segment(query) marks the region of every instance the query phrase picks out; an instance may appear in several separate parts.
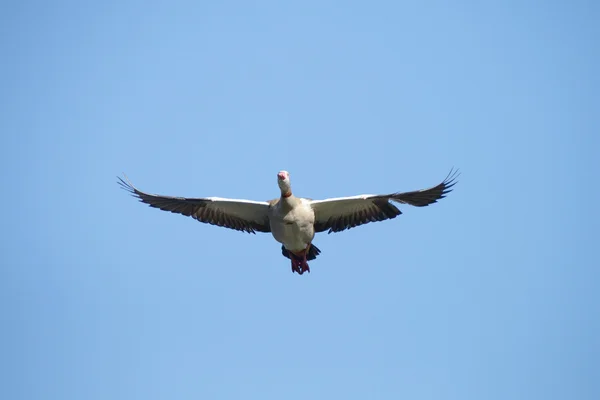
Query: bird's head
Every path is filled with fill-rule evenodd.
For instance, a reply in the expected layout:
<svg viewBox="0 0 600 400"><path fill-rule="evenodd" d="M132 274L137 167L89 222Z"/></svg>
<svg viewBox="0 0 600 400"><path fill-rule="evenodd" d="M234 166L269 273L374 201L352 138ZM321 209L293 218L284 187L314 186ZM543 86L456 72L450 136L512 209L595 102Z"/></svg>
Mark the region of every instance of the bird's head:
<svg viewBox="0 0 600 400"><path fill-rule="evenodd" d="M291 189L290 176L288 172L284 170L281 170L277 175L277 181L282 195L291 195Z"/></svg>

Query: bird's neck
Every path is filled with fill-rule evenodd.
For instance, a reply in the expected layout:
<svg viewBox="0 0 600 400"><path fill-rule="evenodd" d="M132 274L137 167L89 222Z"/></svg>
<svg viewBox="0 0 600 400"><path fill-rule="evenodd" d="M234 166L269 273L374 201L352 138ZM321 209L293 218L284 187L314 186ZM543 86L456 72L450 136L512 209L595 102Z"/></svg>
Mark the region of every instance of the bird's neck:
<svg viewBox="0 0 600 400"><path fill-rule="evenodd" d="M300 200L289 192L286 192L281 194L281 196L280 203L284 210L289 210L298 205L298 204Z"/></svg>

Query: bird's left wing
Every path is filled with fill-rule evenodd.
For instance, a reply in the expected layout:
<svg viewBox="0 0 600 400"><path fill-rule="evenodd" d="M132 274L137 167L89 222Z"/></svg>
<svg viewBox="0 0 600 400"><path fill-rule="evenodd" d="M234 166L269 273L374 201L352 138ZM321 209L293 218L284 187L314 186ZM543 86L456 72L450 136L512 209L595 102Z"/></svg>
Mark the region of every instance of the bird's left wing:
<svg viewBox="0 0 600 400"><path fill-rule="evenodd" d="M451 171L443 182L432 188L409 192L394 193L386 195L364 195L311 201L310 205L313 209L315 214L315 232L322 232L328 230L329 233L342 231L371 222L382 221L394 218L401 214L400 210L394 205L390 201L422 207L432 204L445 197L456 183L458 172Z"/></svg>
<svg viewBox="0 0 600 400"><path fill-rule="evenodd" d="M250 233L261 232L270 232L270 226L268 216L269 203L265 202L237 199L231 199L214 197L200 198L190 198L166 196L150 194L140 191L130 182L119 177L119 185L142 202L159 209L192 217L201 222Z"/></svg>

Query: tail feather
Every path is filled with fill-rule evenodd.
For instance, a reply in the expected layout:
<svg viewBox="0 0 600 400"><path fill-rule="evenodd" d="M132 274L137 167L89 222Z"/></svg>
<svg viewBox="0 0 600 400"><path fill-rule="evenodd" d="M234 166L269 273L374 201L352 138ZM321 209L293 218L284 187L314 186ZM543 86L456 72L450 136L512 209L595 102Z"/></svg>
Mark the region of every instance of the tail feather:
<svg viewBox="0 0 600 400"><path fill-rule="evenodd" d="M313 244L311 244L310 248L307 255L307 261L313 260L322 252ZM287 258L292 259L292 257L297 260L300 261L301 259L297 256L290 252L282 245L282 255Z"/></svg>

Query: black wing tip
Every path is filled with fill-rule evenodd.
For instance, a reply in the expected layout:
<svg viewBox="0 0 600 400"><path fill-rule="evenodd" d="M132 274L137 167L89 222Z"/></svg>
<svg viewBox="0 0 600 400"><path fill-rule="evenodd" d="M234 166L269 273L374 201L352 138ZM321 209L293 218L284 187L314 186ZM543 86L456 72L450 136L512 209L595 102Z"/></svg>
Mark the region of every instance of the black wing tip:
<svg viewBox="0 0 600 400"><path fill-rule="evenodd" d="M460 177L461 173L461 171L452 167L450 171L446 177L441 184L443 186L442 195L441 199L443 196L451 192L453 187L458 183L458 177Z"/></svg>
<svg viewBox="0 0 600 400"><path fill-rule="evenodd" d="M453 187L458 183L458 178L461 174L459 170L453 167L442 182L435 186L430 188L411 192L399 192L388 196L393 200L397 201L417 207L425 207L438 202L440 200L446 197L446 195L453 191Z"/></svg>
<svg viewBox="0 0 600 400"><path fill-rule="evenodd" d="M143 202L143 199L141 198L139 190L133 185L125 173L123 173L124 179L119 176L117 176L118 180L117 183L120 187L122 189L126 191L136 198Z"/></svg>
<svg viewBox="0 0 600 400"><path fill-rule="evenodd" d="M126 175L126 174L122 173L125 179L121 178L123 177L117 176L118 179L117 184L119 184L121 188L128 191L132 193L135 193L135 188Z"/></svg>
<svg viewBox="0 0 600 400"><path fill-rule="evenodd" d="M461 171L459 169L452 167L450 171L446 177L443 182L446 186L452 186L458 182L457 180L460 175L461 175Z"/></svg>

